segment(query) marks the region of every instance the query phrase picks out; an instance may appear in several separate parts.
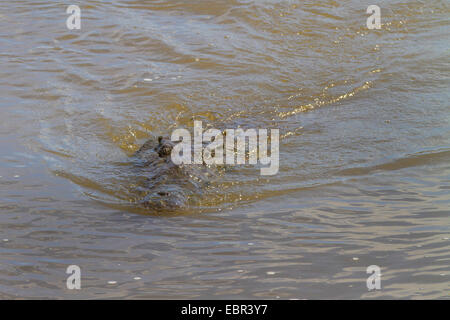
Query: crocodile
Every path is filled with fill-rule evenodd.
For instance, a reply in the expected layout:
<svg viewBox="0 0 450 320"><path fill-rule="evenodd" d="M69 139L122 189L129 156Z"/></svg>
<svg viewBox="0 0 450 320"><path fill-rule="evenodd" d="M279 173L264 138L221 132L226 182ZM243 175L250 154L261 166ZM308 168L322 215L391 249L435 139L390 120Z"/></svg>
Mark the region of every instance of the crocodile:
<svg viewBox="0 0 450 320"><path fill-rule="evenodd" d="M217 168L209 166L205 164L200 165L190 164L176 164L172 161L171 152L176 143L165 137L160 136L156 139L152 138L146 141L134 155L134 157L138 162L138 166L141 170L140 174L143 179L140 184L141 189L144 190L144 197L138 203L144 207L149 209L162 210L162 209L170 211L187 208L194 198L201 196L202 192L217 176Z"/></svg>

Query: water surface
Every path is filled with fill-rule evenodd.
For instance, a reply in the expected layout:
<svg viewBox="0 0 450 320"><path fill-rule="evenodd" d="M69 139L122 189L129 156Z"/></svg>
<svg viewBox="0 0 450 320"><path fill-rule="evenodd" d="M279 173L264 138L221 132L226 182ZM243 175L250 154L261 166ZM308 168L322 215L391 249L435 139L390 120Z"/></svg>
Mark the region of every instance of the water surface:
<svg viewBox="0 0 450 320"><path fill-rule="evenodd" d="M0 298L260 298L265 299L448 298L450 286L450 231L449 20L450 6L446 0L410 1L377 1L382 11L382 30L368 30L366 25L368 1L238 1L124 1L79 1L82 13L82 30L67 30L67 1L17 1L0 3ZM247 166L234 167L180 213L152 212L135 205L142 195L136 187L130 157L150 136L167 135L176 127L192 128L194 118L211 127L280 128L280 173L271 177L260 177L258 168ZM366 267L378 264L382 273L382 289L370 293L366 286ZM82 269L82 290L66 290L66 268L74 263Z"/></svg>

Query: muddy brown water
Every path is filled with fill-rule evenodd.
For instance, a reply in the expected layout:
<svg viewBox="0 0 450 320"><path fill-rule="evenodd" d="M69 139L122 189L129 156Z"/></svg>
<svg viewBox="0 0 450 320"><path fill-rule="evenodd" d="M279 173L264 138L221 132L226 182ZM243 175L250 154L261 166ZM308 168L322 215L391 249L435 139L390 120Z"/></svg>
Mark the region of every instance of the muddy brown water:
<svg viewBox="0 0 450 320"><path fill-rule="evenodd" d="M443 0L413 1L376 1L381 8L382 30L368 30L366 25L368 1L169 1L80 1L82 30L68 30L66 25L68 1L2 1L0 8L0 298L217 298L308 299L403 298L448 298L450 290L450 222L449 3ZM144 141L153 135L166 135L178 127L192 128L194 118L214 128L216 124L280 130L280 171L276 176L262 177L253 166L235 166L188 208L180 213L149 212L134 204L139 197L129 159ZM81 267L81 290L67 290L65 270L70 264ZM366 267L377 264L381 269L381 290L368 292Z"/></svg>

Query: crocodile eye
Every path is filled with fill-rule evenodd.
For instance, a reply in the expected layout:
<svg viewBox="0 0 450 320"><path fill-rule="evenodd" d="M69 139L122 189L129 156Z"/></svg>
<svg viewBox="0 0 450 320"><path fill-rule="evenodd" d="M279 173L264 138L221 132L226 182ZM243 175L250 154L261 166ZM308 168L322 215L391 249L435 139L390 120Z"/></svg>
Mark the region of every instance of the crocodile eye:
<svg viewBox="0 0 450 320"><path fill-rule="evenodd" d="M165 157L170 155L172 150L172 146L170 145L161 145L157 151L160 157Z"/></svg>
<svg viewBox="0 0 450 320"><path fill-rule="evenodd" d="M158 192L158 195L163 196L168 196L168 192Z"/></svg>

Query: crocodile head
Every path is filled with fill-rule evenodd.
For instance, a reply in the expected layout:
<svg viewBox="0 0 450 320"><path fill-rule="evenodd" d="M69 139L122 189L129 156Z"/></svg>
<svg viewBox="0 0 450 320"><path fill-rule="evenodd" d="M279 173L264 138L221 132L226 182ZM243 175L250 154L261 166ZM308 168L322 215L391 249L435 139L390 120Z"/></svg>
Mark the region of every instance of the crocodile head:
<svg viewBox="0 0 450 320"><path fill-rule="evenodd" d="M140 179L139 189L144 191L145 197L139 202L143 206L150 209L170 211L187 208L191 200L200 197L205 186L208 185L215 174L211 169L204 165L174 164L170 156L175 143L168 139L161 136L156 139L150 139L133 155L137 159L136 168L139 172Z"/></svg>

